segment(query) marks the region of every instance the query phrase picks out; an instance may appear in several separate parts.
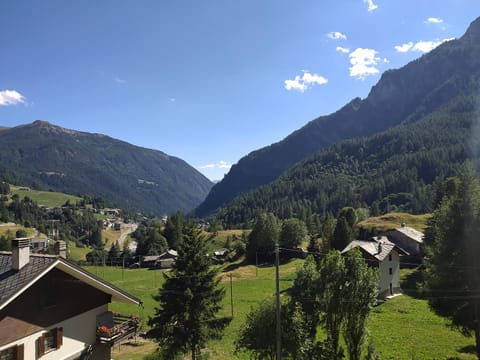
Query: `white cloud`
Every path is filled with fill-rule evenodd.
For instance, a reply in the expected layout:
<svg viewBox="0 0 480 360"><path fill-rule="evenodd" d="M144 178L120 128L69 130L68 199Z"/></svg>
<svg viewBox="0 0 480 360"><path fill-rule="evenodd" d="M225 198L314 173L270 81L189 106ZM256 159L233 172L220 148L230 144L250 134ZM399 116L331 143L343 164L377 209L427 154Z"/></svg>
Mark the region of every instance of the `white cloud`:
<svg viewBox="0 0 480 360"><path fill-rule="evenodd" d="M303 76L298 75L292 80L284 80L286 90L295 90L301 92L303 92L315 85L323 85L328 83L328 79L320 75L306 71L303 71Z"/></svg>
<svg viewBox="0 0 480 360"><path fill-rule="evenodd" d="M382 59L376 56L378 52L373 49L357 48L349 54L351 67L349 68L351 77L355 77L359 79L365 79L365 77L377 74L379 71L376 67L379 61L382 61Z"/></svg>
<svg viewBox="0 0 480 360"><path fill-rule="evenodd" d="M401 45L394 46L395 50L398 52L406 52L410 51L413 52L415 51L424 53L428 52L432 50L443 43L449 41L454 40L454 38L446 38L446 39L434 41L419 41L414 44L413 42L409 42Z"/></svg>
<svg viewBox="0 0 480 360"><path fill-rule="evenodd" d="M340 47L342 46L337 46L336 49L337 52L348 53L349 53L350 50L348 48Z"/></svg>
<svg viewBox="0 0 480 360"><path fill-rule="evenodd" d="M232 165L233 164L229 164L225 161L222 160L217 163L212 163L204 165L199 166L196 168L204 170L205 169L230 169Z"/></svg>
<svg viewBox="0 0 480 360"><path fill-rule="evenodd" d="M217 164L220 169L230 169L232 165L233 164L228 164L228 163L222 160Z"/></svg>
<svg viewBox="0 0 480 360"><path fill-rule="evenodd" d="M397 52L401 52L402 53L410 51L413 47L414 46L413 42L409 42L404 44L395 46L394 47Z"/></svg>
<svg viewBox="0 0 480 360"><path fill-rule="evenodd" d="M347 39L346 35L340 32L331 32L326 34L327 37L334 40L345 40Z"/></svg>
<svg viewBox="0 0 480 360"><path fill-rule="evenodd" d="M2 90L4 91L0 91L0 106L5 106L16 105L21 103L25 103L25 97L21 94L18 92L14 90Z"/></svg>
<svg viewBox="0 0 480 360"><path fill-rule="evenodd" d="M113 78L114 82L118 83L119 84L125 84L126 82L126 80L122 79L117 76L114 76Z"/></svg>
<svg viewBox="0 0 480 360"><path fill-rule="evenodd" d="M438 24L439 23L443 23L443 19L438 18L434 17L430 17L424 22L429 23L434 23Z"/></svg>
<svg viewBox="0 0 480 360"><path fill-rule="evenodd" d="M368 11L371 12L377 9L378 7L378 5L374 4L373 0L363 0L363 2L368 4Z"/></svg>

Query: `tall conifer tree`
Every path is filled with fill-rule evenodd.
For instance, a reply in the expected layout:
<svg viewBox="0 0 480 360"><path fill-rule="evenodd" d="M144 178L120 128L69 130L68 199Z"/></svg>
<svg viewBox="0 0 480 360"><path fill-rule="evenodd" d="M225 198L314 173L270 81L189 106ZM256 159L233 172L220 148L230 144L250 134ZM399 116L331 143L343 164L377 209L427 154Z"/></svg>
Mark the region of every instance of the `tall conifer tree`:
<svg viewBox="0 0 480 360"><path fill-rule="evenodd" d="M149 320L149 324L152 328L149 333L158 341L164 358L172 358L181 353L191 352L193 360L197 359L201 349L209 339L219 337L226 323L226 319L217 319L216 315L221 308L221 302L224 296L225 290L219 287L218 271L211 266L211 262L207 255L207 247L205 238L194 224L189 224L183 231L183 237L177 248L178 256L172 272L165 274L165 282L155 299L159 303L154 316Z"/></svg>

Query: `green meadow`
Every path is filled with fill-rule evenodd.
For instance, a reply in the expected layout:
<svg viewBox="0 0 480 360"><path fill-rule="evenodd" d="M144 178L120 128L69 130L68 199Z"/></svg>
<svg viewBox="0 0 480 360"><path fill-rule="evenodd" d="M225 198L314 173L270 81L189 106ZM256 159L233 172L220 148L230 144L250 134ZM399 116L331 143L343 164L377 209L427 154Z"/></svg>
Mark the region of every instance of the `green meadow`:
<svg viewBox="0 0 480 360"><path fill-rule="evenodd" d="M368 327L370 337L381 359L403 359L407 360L418 359L457 359L466 360L475 359L473 337L465 337L450 328L446 320L432 313L428 307L427 301L403 294L373 308ZM222 339L210 343L208 347L209 359L249 359L247 354L234 354L234 342L248 312L261 300L274 295L275 288L274 267L270 266L256 268L251 265L234 264L225 266L221 274L226 293L221 316L229 316L232 310L231 303L233 298L233 320L226 329ZM111 310L126 313L138 313L144 320L153 314L156 304L152 297L164 282L162 270L128 269L105 267L87 267L88 270L140 298L143 303L143 307L112 303ZM123 345L114 352L114 360L141 359L156 347L150 342L141 340L130 345ZM303 260L296 260L281 265L280 272L282 296L288 296L285 291L292 285L297 267L301 266ZM230 274L232 279L230 284Z"/></svg>
<svg viewBox="0 0 480 360"><path fill-rule="evenodd" d="M26 196L27 196L38 204L50 207L61 207L68 200L73 204L81 200L81 198L76 196L55 192L32 190L20 190L25 188L20 187L16 186L11 186L11 195L17 194L22 200Z"/></svg>

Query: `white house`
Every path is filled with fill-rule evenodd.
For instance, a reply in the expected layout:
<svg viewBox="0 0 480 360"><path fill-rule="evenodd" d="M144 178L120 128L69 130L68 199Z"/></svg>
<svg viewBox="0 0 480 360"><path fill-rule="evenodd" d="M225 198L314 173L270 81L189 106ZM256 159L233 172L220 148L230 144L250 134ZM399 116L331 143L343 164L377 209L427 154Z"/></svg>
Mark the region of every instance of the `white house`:
<svg viewBox="0 0 480 360"><path fill-rule="evenodd" d="M131 336L136 332L138 321L134 318L124 318L123 324L117 324L108 310L108 304L112 301L140 305L140 300L132 295L99 278L60 256L30 254L30 245L28 239L15 239L12 243L12 252L0 252L0 359L32 360L87 359L110 360L110 349L113 344L123 338ZM61 253L65 253L66 247L63 241L55 248Z"/></svg>
<svg viewBox="0 0 480 360"><path fill-rule="evenodd" d="M354 240L343 249L342 254L354 248L359 248L368 264L373 267L377 267L379 270L378 298L385 298L388 296L401 293L400 282L400 256L408 255L408 253L388 240L386 236L378 236L366 241L362 240Z"/></svg>

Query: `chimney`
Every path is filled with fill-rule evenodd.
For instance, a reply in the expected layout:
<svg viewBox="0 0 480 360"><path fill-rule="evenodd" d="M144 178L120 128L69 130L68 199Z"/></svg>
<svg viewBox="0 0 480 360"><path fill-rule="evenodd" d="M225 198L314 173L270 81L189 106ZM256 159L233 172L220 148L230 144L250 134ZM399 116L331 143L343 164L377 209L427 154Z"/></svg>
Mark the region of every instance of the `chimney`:
<svg viewBox="0 0 480 360"><path fill-rule="evenodd" d="M67 252L67 247L66 242L62 240L57 240L54 245L54 249L55 255L60 256L58 257L66 258Z"/></svg>
<svg viewBox="0 0 480 360"><path fill-rule="evenodd" d="M30 238L18 238L12 240L12 268L15 270L19 270L29 263L30 251Z"/></svg>
<svg viewBox="0 0 480 360"><path fill-rule="evenodd" d="M378 254L381 254L382 252L382 247L383 243L384 242L380 241L378 243Z"/></svg>

